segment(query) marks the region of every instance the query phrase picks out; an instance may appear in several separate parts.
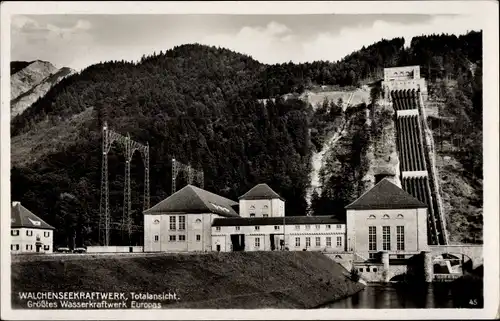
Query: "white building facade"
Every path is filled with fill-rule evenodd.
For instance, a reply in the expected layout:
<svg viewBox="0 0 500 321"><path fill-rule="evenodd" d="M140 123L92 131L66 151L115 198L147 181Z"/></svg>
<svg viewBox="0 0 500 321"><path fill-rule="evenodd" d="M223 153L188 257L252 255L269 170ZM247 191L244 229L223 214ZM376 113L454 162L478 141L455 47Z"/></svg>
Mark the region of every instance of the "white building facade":
<svg viewBox="0 0 500 321"><path fill-rule="evenodd" d="M144 252L202 252L211 251L211 226L214 219L228 217L237 217L238 215L233 207L239 204L228 199L191 185L188 185L183 188L144 212Z"/></svg>
<svg viewBox="0 0 500 321"><path fill-rule="evenodd" d="M427 232L427 205L423 203L394 184L387 179L384 179L352 203L346 206L347 216L347 250L353 252L366 259L373 259L377 257L377 253L382 251L388 252L391 258L404 258L428 249Z"/></svg>
<svg viewBox="0 0 500 321"><path fill-rule="evenodd" d="M346 227L345 223L334 217L328 216L314 216L310 217L304 216L296 217L272 218L255 218L215 219L212 228L212 248L218 251L226 252L235 251L267 251L280 250L301 251L308 250L332 252L344 252L346 249L345 237L346 233Z"/></svg>
<svg viewBox="0 0 500 321"><path fill-rule="evenodd" d="M11 253L53 253L53 239L54 227L48 224L23 206L22 206L20 202L13 202L11 209L11 230L10 234L11 238Z"/></svg>

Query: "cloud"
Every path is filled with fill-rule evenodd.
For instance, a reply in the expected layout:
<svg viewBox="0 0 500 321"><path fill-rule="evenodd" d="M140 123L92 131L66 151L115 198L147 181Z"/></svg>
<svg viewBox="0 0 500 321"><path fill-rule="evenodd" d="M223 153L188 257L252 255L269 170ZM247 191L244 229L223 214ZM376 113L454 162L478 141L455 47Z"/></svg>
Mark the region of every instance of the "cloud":
<svg viewBox="0 0 500 321"><path fill-rule="evenodd" d="M41 22L38 16L25 16L17 15L12 17L11 24L11 41L12 59L28 61L38 59L50 61L60 67L65 66L71 66L79 54L85 53L84 47L88 52L89 46L92 42L92 37L89 31L92 27L89 21L81 19L68 27L61 27L53 23Z"/></svg>
<svg viewBox="0 0 500 321"><path fill-rule="evenodd" d="M370 24L359 25L332 30L317 30L310 32L306 35L296 33L288 26L272 21L264 27L260 26L253 27L247 26L242 27L238 32L213 35L204 37L201 42L205 44L224 47L247 54L264 63L303 62L318 60L336 61L353 52L383 39L390 39L398 37L404 37L406 46L410 44L412 37L424 34L438 34L445 33L461 35L471 30L478 30L482 29L481 21L477 17L461 15L459 16L435 16L431 19L424 22L411 23L391 21L377 20Z"/></svg>

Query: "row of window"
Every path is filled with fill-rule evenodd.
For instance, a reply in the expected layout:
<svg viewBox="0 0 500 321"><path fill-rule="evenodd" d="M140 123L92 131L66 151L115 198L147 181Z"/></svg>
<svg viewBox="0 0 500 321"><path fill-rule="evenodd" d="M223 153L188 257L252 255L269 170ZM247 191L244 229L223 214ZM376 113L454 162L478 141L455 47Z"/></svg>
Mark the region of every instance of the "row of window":
<svg viewBox="0 0 500 321"><path fill-rule="evenodd" d="M336 240L336 246L338 247L342 247L342 237L337 235ZM321 241L321 237L315 237L315 245L316 247L320 247L322 246ZM328 247L332 247L332 238L328 236L327 238L326 236L326 246ZM301 238L296 236L295 241L295 246L300 248L301 244ZM306 237L305 240L305 246L307 247L311 247L311 237Z"/></svg>
<svg viewBox="0 0 500 321"><path fill-rule="evenodd" d="M385 219L390 219L390 216L388 214L384 214L382 218ZM376 219L376 216L372 214L373 215L369 215L368 219ZM398 214L397 217L397 219L402 219L405 217L401 214Z"/></svg>
<svg viewBox="0 0 500 321"><path fill-rule="evenodd" d="M169 235L169 240L170 242L174 242L178 240L180 242L185 242L186 240L186 236L184 235L178 235L178 239L176 235ZM196 241L201 241L201 236L202 235L198 234L196 236ZM158 242L159 240L159 235L155 235L154 238L154 242Z"/></svg>
<svg viewBox="0 0 500 321"><path fill-rule="evenodd" d="M336 227L337 231L338 230L342 228L342 226L341 224L337 224ZM309 230L311 229L311 225L305 225L305 230ZM321 227L321 225L318 224L314 226L318 231ZM295 230L300 230L301 225L295 225ZM331 229L331 225L329 224L327 224L326 227L327 230L329 230Z"/></svg>
<svg viewBox="0 0 500 321"><path fill-rule="evenodd" d="M266 205L265 204L262 208L262 217L268 217L268 206ZM255 206L251 205L253 206L250 206L250 212L249 216L251 217L255 217L256 216L255 211Z"/></svg>
<svg viewBox="0 0 500 321"><path fill-rule="evenodd" d="M339 224L335 226L337 229L341 229L343 225ZM311 226L309 225L305 225L305 229L308 230L312 229L311 228ZM254 226L254 230L258 231L259 229L260 231L260 226ZM295 230L300 230L300 225L295 225ZM220 226L216 226L216 231L221 231L221 227ZM276 225L278 226L274 226L275 231L276 230L280 230L280 226ZM238 231L240 230L240 226L236 226L234 230ZM331 225L326 225L326 229L329 230L331 229ZM316 229L319 230L321 226L322 225L316 225Z"/></svg>
<svg viewBox="0 0 500 321"><path fill-rule="evenodd" d="M370 271L374 272L377 272L377 268L375 267L371 269L372 268L368 267L366 268L366 272L372 272ZM364 268L359 268L359 271L362 272L364 271Z"/></svg>
<svg viewBox="0 0 500 321"><path fill-rule="evenodd" d="M391 226L382 226L382 250L387 251L391 250ZM397 246L396 250L401 251L405 251L405 237L404 226L396 226L396 236L397 240L396 245ZM368 234L369 251L377 251L377 241L376 243L377 235L377 231L376 226L369 226L369 236Z"/></svg>
<svg viewBox="0 0 500 321"><path fill-rule="evenodd" d="M186 228L186 217L184 216L179 216L178 225L178 230L185 230ZM176 230L177 226L176 225L176 216L170 216L169 219L169 229L172 230Z"/></svg>
<svg viewBox="0 0 500 321"><path fill-rule="evenodd" d="M20 247L20 245L18 244L11 244L11 250L14 251L19 251ZM26 245L26 250L33 250L33 245L29 244ZM50 249L50 245L44 245L43 248L44 250L48 250Z"/></svg>
<svg viewBox="0 0 500 321"><path fill-rule="evenodd" d="M19 230L11 230L11 235L14 236L19 236ZM26 230L26 235L29 236L33 236L33 231L31 230ZM50 236L50 232L46 231L44 233L44 237L48 237Z"/></svg>

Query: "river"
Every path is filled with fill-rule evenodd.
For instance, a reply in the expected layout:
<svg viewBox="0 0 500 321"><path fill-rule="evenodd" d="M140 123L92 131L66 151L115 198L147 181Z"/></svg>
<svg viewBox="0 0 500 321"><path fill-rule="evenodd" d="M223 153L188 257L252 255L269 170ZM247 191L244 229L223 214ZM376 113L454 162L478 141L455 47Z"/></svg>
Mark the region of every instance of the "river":
<svg viewBox="0 0 500 321"><path fill-rule="evenodd" d="M419 308L456 308L451 292L450 285L445 283L440 283L421 286L417 288L399 284L368 284L365 289L357 293L350 297L329 304L321 308L358 309L401 309L408 308L412 309Z"/></svg>

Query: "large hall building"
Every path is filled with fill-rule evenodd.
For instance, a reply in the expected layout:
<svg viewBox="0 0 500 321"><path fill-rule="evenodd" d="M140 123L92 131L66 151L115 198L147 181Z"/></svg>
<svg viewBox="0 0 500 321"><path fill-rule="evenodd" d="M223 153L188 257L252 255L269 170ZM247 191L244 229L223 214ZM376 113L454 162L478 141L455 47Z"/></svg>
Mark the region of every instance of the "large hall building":
<svg viewBox="0 0 500 321"><path fill-rule="evenodd" d="M217 251L221 252L240 251L273 251L280 250L299 251L310 250L328 253L356 253L360 258L372 259L380 251L388 252L391 257L400 258L418 253L427 248L427 206L409 194L386 178L380 182L346 207L346 216L342 213L333 213L327 216L285 216L285 200L266 184L258 184L239 198L239 203L191 185L186 186L144 212L144 252L168 252Z"/></svg>

